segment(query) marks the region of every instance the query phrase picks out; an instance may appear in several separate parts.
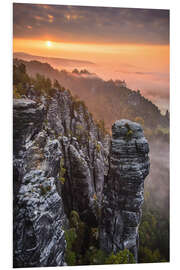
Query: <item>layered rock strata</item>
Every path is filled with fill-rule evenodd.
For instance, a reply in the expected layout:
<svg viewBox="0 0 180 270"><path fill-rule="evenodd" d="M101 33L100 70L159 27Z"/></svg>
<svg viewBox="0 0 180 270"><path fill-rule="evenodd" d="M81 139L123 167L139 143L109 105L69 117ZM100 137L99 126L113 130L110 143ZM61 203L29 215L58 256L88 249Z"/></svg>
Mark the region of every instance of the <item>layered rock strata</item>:
<svg viewBox="0 0 180 270"><path fill-rule="evenodd" d="M110 169L104 187L104 193L100 231L100 247L108 253L114 252L115 253L126 248L130 250L134 255L137 262L138 242L138 228L141 217L141 208L144 197L144 178L148 175L150 166L148 154L149 150L148 143L144 136L142 128L140 124L125 120L117 120L112 128L112 136L110 154L109 153L110 161Z"/></svg>
<svg viewBox="0 0 180 270"><path fill-rule="evenodd" d="M58 140L52 139L48 137L47 133L43 128L43 123L45 115L45 108L43 104L39 104L31 100L24 99L20 100L14 100L14 158L13 162L14 176L14 202L13 221L14 239L13 243L14 259L14 267L52 266L60 265L64 265L64 254L66 245L63 228L66 220L62 199L58 193L56 188L57 168L60 159L62 155Z"/></svg>
<svg viewBox="0 0 180 270"><path fill-rule="evenodd" d="M82 102L74 102L71 97L68 91L54 91L51 97L41 97L41 100L35 96L31 99L26 98L14 100L13 123L14 128L13 133L14 137L13 154L13 178L14 192L13 196L14 204L14 219L13 223L14 235L14 267L47 266L64 265L64 254L66 246L64 231L67 227L68 221L67 217L72 210L76 210L87 224L98 225L98 207L100 207L104 180L104 176L107 172L108 168L108 146L109 140L103 136L97 125L93 121L92 117L85 107Z"/></svg>
<svg viewBox="0 0 180 270"><path fill-rule="evenodd" d="M138 226L140 221L144 180L149 170L148 145L140 125L127 120L117 121L112 128L112 140L95 122L85 106L82 102L73 100L69 92L53 89L50 96L45 95L38 98L34 93L30 98L14 99L14 125L13 136L14 140L13 151L13 176L14 192L13 196L14 206L13 216L14 242L14 267L49 266L65 265L64 257L66 246L64 231L68 226L68 216L72 210L77 211L83 221L91 227L99 227L100 235L100 247L108 253L114 252L126 248L131 249L137 260L138 236Z"/></svg>

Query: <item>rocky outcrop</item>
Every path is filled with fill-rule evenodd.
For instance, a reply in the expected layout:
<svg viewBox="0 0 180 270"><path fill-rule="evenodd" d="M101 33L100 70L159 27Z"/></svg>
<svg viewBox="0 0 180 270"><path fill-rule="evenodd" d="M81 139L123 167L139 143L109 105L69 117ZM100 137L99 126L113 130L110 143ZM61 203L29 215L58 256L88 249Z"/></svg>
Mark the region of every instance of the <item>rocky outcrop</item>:
<svg viewBox="0 0 180 270"><path fill-rule="evenodd" d="M64 253L66 244L64 234L63 227L66 221L62 199L58 193L56 188L57 166L62 155L58 140L52 139L48 137L47 133L43 128L43 122L45 115L44 106L37 103L31 100L14 100L14 161L13 165L14 169L14 209L13 213L14 217L14 249L14 267L52 266L64 264Z"/></svg>
<svg viewBox="0 0 180 270"><path fill-rule="evenodd" d="M150 166L148 154L149 150L148 143L144 136L140 124L125 120L117 120L112 128L112 136L110 154L110 169L104 187L104 195L102 209L102 214L100 230L100 247L108 253L115 252L128 248L134 255L137 262L138 238L138 228L141 216L141 208L144 197L143 193L144 191L144 178L148 175Z"/></svg>
<svg viewBox="0 0 180 270"><path fill-rule="evenodd" d="M68 226L68 216L73 209L78 212L81 219L92 228L100 225L100 247L109 253L125 248L130 249L137 258L138 230L141 213L141 205L143 201L143 186L145 177L149 171L148 145L140 126L127 120L117 121L114 125L112 131L112 139L110 148L110 136L103 131L94 121L83 102L74 100L68 91L52 89L50 97L45 94L37 97L32 93L31 98L14 99L14 147L13 151L14 191L14 267L46 266L65 265L64 255L66 246L64 231Z"/></svg>
<svg viewBox="0 0 180 270"><path fill-rule="evenodd" d="M14 179L14 267L43 266L64 265L64 255L66 244L64 234L64 229L67 228L68 222L67 217L72 210L76 210L84 221L94 225L98 223L97 207L100 207L104 180L104 174L106 174L108 165L108 144L109 140L105 137L94 122L83 103L73 101L68 91L59 91L54 90L51 97L45 97L37 98L35 95L33 100L27 99L14 99L14 147L13 151L14 157L13 163Z"/></svg>

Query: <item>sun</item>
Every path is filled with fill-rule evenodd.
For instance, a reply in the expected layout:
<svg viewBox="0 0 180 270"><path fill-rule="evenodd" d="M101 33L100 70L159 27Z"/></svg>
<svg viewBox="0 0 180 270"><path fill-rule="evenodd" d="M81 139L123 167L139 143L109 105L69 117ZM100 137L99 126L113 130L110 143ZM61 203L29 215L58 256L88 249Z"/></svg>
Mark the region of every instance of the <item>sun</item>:
<svg viewBox="0 0 180 270"><path fill-rule="evenodd" d="M46 41L46 45L47 47L51 47L52 46L52 42L50 41Z"/></svg>

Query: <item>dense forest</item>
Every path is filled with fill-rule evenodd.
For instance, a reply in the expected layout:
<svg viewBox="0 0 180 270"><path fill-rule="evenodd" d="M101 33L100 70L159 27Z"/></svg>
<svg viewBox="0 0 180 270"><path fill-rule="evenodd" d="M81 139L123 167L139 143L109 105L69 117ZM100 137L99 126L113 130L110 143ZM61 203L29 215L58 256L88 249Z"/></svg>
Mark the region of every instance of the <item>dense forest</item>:
<svg viewBox="0 0 180 270"><path fill-rule="evenodd" d="M169 138L169 113L163 116L157 106L142 96L140 91L133 91L124 85L120 85L115 81L110 80L106 82L85 70L80 72L76 70L72 73L63 70L59 71L52 68L49 64L45 64L35 61L27 62L15 59L13 67L13 98L31 97L34 91L36 92L37 100L42 98L43 95L51 96L53 93L53 89L58 89L63 92L66 88L70 89L76 104L80 103L89 108L90 112L93 112L93 116L97 123L104 133L108 133L113 122L117 119L126 118L141 123L145 130L146 136L152 141L159 139L167 143ZM162 211L162 206L154 203L158 196L153 195L152 189L145 192L145 200L142 213L142 219L139 231L139 263L150 262L162 262L169 261L169 218L168 211ZM122 263L135 263L132 255L127 249L116 254L107 255L99 249L98 242L98 232L97 228L88 228L80 218L77 212L72 211L70 215L70 228L66 233L67 248L66 251L66 260L69 265L103 264ZM163 199L168 201L167 196ZM80 97L83 101L79 100Z"/></svg>
<svg viewBox="0 0 180 270"><path fill-rule="evenodd" d="M168 141L169 135L169 113L167 110L166 115L162 115L158 107L152 103L152 102L141 95L140 90L136 91L127 88L125 82L120 80L112 81L114 80L105 81L84 69L82 70L75 69L71 72L64 70L57 70L47 63L43 63L36 61L27 61L14 59L14 63L23 63L26 67L28 75L36 78L38 73L53 81L58 80L64 88L71 90L72 95L77 99L83 100L91 113L93 113L95 119L104 121L106 127L111 133L111 126L116 120L126 118L133 121L139 122L143 125L145 133L148 138L159 137L164 138Z"/></svg>

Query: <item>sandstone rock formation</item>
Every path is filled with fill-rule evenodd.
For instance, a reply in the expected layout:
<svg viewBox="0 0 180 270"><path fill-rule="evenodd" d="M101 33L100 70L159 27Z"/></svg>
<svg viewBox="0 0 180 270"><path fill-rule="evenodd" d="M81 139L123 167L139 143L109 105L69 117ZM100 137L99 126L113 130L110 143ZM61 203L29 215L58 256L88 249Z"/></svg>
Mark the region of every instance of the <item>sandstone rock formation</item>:
<svg viewBox="0 0 180 270"><path fill-rule="evenodd" d="M14 175L13 179L14 187L14 193L13 197L14 203L14 267L64 265L64 253L66 246L64 234L64 229L67 228L68 221L67 217L72 210L76 210L85 222L98 224L97 208L101 201L104 179L108 166L108 139L104 137L83 104L73 101L68 91L59 92L55 90L51 98L41 96L41 101L34 95L34 100L26 99L14 99L14 112L13 116L14 132L13 167Z"/></svg>
<svg viewBox="0 0 180 270"><path fill-rule="evenodd" d="M104 196L102 210L100 233L100 247L108 253L115 252L128 248L134 255L137 262L138 238L138 228L141 216L141 207L144 197L143 193L144 191L144 178L148 175L150 166L148 154L149 150L148 143L144 136L140 124L122 119L124 120L116 121L112 128L112 136L110 154L110 169L104 187Z"/></svg>
<svg viewBox="0 0 180 270"><path fill-rule="evenodd" d="M13 249L14 253L14 267L50 266L63 265L64 261L65 241L64 232L62 228L65 223L66 218L64 214L63 204L61 196L58 194L56 186L57 169L57 165L62 154L61 153L58 140L52 139L48 137L46 131L42 128L45 115L44 106L36 103L35 101L23 99L14 101L14 161L13 165L14 171L14 209L13 213L14 217L14 245Z"/></svg>
<svg viewBox="0 0 180 270"><path fill-rule="evenodd" d="M108 252L116 252L126 247L132 251L137 259L138 229L141 213L141 205L143 201L143 188L144 180L149 170L148 145L140 125L126 120L117 121L112 128L112 139L110 148L110 136L100 129L82 102L73 100L69 92L65 90L61 91L53 89L50 97L45 95L40 97L31 95L31 99L27 98L14 100L14 128L13 169L14 175L13 179L14 189L13 199L14 203L14 219L13 223L14 235L14 267L43 266L65 265L64 255L66 246L64 231L68 226L68 218L71 211L76 209L84 223L94 227L100 226L100 247Z"/></svg>

